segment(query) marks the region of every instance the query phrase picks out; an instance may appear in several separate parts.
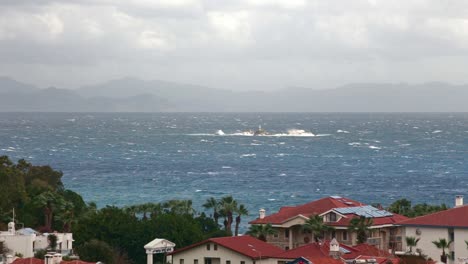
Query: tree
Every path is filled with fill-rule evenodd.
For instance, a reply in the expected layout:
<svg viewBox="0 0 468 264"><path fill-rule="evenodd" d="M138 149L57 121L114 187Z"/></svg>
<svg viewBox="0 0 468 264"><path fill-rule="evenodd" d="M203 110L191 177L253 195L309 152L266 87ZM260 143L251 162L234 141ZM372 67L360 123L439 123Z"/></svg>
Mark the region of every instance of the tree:
<svg viewBox="0 0 468 264"><path fill-rule="evenodd" d="M335 230L335 228L325 225L322 217L318 215L315 215L311 217L300 227L305 231L312 232L313 235L316 242L319 242L320 239L323 239L325 231L326 232Z"/></svg>
<svg viewBox="0 0 468 264"><path fill-rule="evenodd" d="M83 245L76 248L76 250L81 260L85 261L96 262L100 261L108 264L114 263L114 252L111 246L104 242L94 239L93 239L88 242L84 243Z"/></svg>
<svg viewBox="0 0 468 264"><path fill-rule="evenodd" d="M203 205L204 208L209 209L213 209L213 216L212 214L214 221L215 219L216 224L218 224L219 214L218 212L219 208L219 202L213 197L209 197Z"/></svg>
<svg viewBox="0 0 468 264"><path fill-rule="evenodd" d="M403 215L407 215L411 210L411 201L410 201L406 199L400 199L398 200L397 200L389 206L388 211L399 214Z"/></svg>
<svg viewBox="0 0 468 264"><path fill-rule="evenodd" d="M363 216L358 217L360 218L355 218L351 219L348 229L352 232L356 232L357 234L357 240L358 244L361 244L366 242L368 237L368 233L370 229L370 226L372 226L373 222L372 218L367 218Z"/></svg>
<svg viewBox="0 0 468 264"><path fill-rule="evenodd" d="M231 196L225 196L224 198L223 196L219 202L220 210L220 215L224 217L224 221L225 231L229 232L232 236L232 233L233 214L237 209L237 201Z"/></svg>
<svg viewBox="0 0 468 264"><path fill-rule="evenodd" d="M436 241L432 241L432 242L438 249L442 249L441 262L446 263L447 263L447 256L445 250L445 249L449 249L450 245L453 241L449 241L449 242L444 238L438 238L440 239Z"/></svg>
<svg viewBox="0 0 468 264"><path fill-rule="evenodd" d="M238 215L237 214L235 221L236 219L235 228L235 236L238 236L239 226L241 222L241 216L244 215L248 215L248 211L246 207L242 204L241 203L237 209L236 207L236 212Z"/></svg>
<svg viewBox="0 0 468 264"><path fill-rule="evenodd" d="M49 234L47 238L49 243L49 246L52 251L55 251L57 247L57 240L58 240L57 236L53 234Z"/></svg>
<svg viewBox="0 0 468 264"><path fill-rule="evenodd" d="M412 248L417 246L418 241L419 243L420 238L417 238L408 236L408 237L404 238L406 239L406 243L410 248L409 252L412 253Z"/></svg>
<svg viewBox="0 0 468 264"><path fill-rule="evenodd" d="M266 242L268 235L272 235L277 234L277 230L273 228L271 224L266 224L264 225L251 225L249 229L246 234L256 237L261 240Z"/></svg>

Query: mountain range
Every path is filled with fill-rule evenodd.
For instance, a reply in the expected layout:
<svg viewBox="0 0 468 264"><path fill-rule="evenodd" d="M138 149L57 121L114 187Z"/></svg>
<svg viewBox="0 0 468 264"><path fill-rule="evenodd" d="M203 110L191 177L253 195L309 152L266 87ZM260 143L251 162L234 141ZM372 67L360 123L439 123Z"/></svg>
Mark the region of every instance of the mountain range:
<svg viewBox="0 0 468 264"><path fill-rule="evenodd" d="M453 85L448 83L436 82L419 84L393 83L358 83L345 85L335 89L319 90L297 87L291 87L275 91L247 91L243 92L217 89L201 86L156 80L147 81L134 78L124 78L74 89L62 89L53 87L42 89L35 86L17 81L8 77L0 77L0 112L185 112L468 112L468 85Z"/></svg>

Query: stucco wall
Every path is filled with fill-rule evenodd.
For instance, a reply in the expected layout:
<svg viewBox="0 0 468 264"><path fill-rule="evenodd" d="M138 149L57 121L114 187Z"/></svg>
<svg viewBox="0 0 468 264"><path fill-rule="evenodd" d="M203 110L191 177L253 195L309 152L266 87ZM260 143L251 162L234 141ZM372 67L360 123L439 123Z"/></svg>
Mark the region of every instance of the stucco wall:
<svg viewBox="0 0 468 264"><path fill-rule="evenodd" d="M422 254L426 255L436 261L440 261L440 255L442 254L442 250L437 248L431 241L437 241L441 238L445 238L448 242L449 238L448 228L441 228L419 227L405 227L405 237L411 237L420 238L420 240L415 248L413 248L413 253L418 248L422 249ZM402 244L403 242L403 251L409 250L406 243L406 239L403 239ZM419 229L421 233L417 236L416 232L417 229ZM448 254L450 252L445 252Z"/></svg>
<svg viewBox="0 0 468 264"><path fill-rule="evenodd" d="M22 254L24 258L32 257L34 256L33 249L33 240L34 242L36 236L34 234L29 236L23 235L9 235L1 236L1 239L3 239L6 247L11 250L11 254L14 255L18 253Z"/></svg>
<svg viewBox="0 0 468 264"><path fill-rule="evenodd" d="M172 264L181 264L181 259L185 259L184 260L183 264L195 264L193 260L198 259L198 264L204 264L205 258L219 259L219 262L214 260L213 259L212 264L226 264L226 261L230 261L231 264L240 264L242 260L247 264L253 264L254 260L248 257L236 252L218 245L216 250L214 250L214 243L210 243L210 250L207 250L207 243L172 255ZM255 260L255 264L276 264L276 260L262 258L261 260ZM261 252L258 255L259 259L261 256Z"/></svg>

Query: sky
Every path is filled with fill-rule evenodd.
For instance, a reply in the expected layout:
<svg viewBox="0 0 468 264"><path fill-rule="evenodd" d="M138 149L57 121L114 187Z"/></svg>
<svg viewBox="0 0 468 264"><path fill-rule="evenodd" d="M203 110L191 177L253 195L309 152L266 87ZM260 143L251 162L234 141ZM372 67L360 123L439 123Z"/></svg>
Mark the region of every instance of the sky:
<svg viewBox="0 0 468 264"><path fill-rule="evenodd" d="M128 76L149 80L155 79L209 86L215 88L235 90L274 90L292 87L324 89L357 82L402 82L415 83L439 81L461 84L468 83L468 1L392 0L146 0L0 0L0 75L45 87L73 88Z"/></svg>

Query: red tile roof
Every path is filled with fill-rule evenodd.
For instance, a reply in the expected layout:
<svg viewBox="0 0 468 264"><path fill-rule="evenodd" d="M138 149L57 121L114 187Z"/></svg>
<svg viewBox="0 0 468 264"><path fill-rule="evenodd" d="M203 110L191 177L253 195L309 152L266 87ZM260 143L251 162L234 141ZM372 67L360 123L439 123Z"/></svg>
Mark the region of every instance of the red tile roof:
<svg viewBox="0 0 468 264"><path fill-rule="evenodd" d="M87 262L80 260L73 260L71 261L62 261L61 264L95 264L95 262Z"/></svg>
<svg viewBox="0 0 468 264"><path fill-rule="evenodd" d="M177 250L167 255L173 255L207 243L214 243L234 251L248 257L253 258L251 259L268 258L274 256L284 251L283 249L267 243L256 238L246 235L244 236L211 238L189 246Z"/></svg>
<svg viewBox="0 0 468 264"><path fill-rule="evenodd" d="M44 264L44 260L39 259L35 258L19 258L12 262L12 264Z"/></svg>
<svg viewBox="0 0 468 264"><path fill-rule="evenodd" d="M295 248L285 251L275 256L276 258L287 259L295 259L301 257L305 257L311 260L307 257L312 257L319 258L328 257L329 255L329 248L325 243L321 245L314 242L315 243L311 243Z"/></svg>
<svg viewBox="0 0 468 264"><path fill-rule="evenodd" d="M346 198L340 197L327 197L302 205L294 207L289 206L287 207L282 207L277 213L267 216L262 219L257 219L249 223L252 224L264 224L268 223L273 224L281 224L294 217L301 215L308 217L317 214L321 214L336 208L364 206L365 204ZM391 216L381 217L373 217L373 226L394 224L409 218L395 213ZM347 218L342 218L337 222L328 222L327 225L348 227L351 219L359 216L354 214L345 214Z"/></svg>
<svg viewBox="0 0 468 264"><path fill-rule="evenodd" d="M299 215L303 215L307 217L317 214L321 214L334 208L349 207L365 205L361 203L347 198L339 197L326 197L321 199L304 204L303 205L282 207L279 212L269 215L262 219L257 218L256 220L249 222L252 224L282 224L287 220Z"/></svg>
<svg viewBox="0 0 468 264"><path fill-rule="evenodd" d="M468 228L468 205L458 207L430 214L409 219L401 221L397 224L408 226L420 226L443 227L451 227Z"/></svg>
<svg viewBox="0 0 468 264"><path fill-rule="evenodd" d="M340 259L335 259L331 257L316 257L304 256L305 258L309 260L314 264L343 264L343 261L339 260Z"/></svg>
<svg viewBox="0 0 468 264"><path fill-rule="evenodd" d="M352 260L350 259L356 259L360 257L365 257L363 256L370 258L382 257L389 258L393 257L393 255L386 251L378 249L377 247L364 243L365 244L360 244L353 246L339 245L351 252L349 253L343 254L341 257L344 259Z"/></svg>

